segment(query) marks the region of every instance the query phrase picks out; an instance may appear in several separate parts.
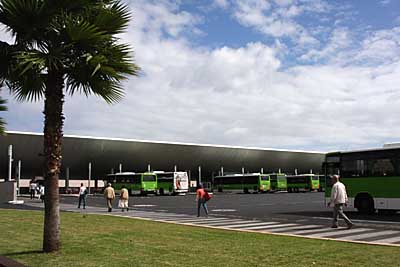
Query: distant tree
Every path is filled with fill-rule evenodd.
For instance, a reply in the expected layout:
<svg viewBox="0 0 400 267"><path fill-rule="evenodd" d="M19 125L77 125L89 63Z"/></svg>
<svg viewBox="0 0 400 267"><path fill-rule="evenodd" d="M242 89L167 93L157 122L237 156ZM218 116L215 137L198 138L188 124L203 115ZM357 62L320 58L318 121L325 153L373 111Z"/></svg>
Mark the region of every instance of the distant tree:
<svg viewBox="0 0 400 267"><path fill-rule="evenodd" d="M62 155L62 143L64 118L63 111L64 97L65 93L72 95L79 92L88 96L93 94L99 96L109 103L118 102L123 96L123 90L121 82L130 75L137 75L140 68L133 63L132 52L127 44L120 44L117 35L125 31L130 19L130 14L126 6L119 1L105 0L0 0L0 22L15 39L14 43L10 44L2 42L0 48L1 62L4 68L0 73L6 84L19 101L29 101L44 100L44 143L43 152L45 164L44 170L45 176L45 209L43 251L48 252L59 251L60 244L59 190L58 186Z"/></svg>

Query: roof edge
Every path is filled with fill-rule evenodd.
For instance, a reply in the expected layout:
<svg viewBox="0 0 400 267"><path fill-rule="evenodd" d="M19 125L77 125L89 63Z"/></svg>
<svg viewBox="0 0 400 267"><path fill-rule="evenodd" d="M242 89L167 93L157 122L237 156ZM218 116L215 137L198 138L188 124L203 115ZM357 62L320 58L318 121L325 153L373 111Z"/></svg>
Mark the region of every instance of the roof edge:
<svg viewBox="0 0 400 267"><path fill-rule="evenodd" d="M178 145L187 146L211 147L220 148L229 148L240 149L259 150L266 151L289 152L300 153L321 154L325 154L328 152L312 151L296 150L280 149L266 148L254 147L232 146L225 145L207 144L188 143L178 142L161 141L147 140L131 139L119 138L105 137L85 136L65 134L64 137L71 138L89 139L100 140L114 141L135 142L143 143L164 144ZM6 134L15 134L28 135L43 136L43 133L28 132L18 131L5 131Z"/></svg>

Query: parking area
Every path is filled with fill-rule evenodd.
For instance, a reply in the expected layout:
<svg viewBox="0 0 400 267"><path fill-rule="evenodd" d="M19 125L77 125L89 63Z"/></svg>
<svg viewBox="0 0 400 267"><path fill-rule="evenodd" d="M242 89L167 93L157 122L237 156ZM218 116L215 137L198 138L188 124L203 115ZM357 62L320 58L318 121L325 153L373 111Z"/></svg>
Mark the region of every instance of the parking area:
<svg viewBox="0 0 400 267"><path fill-rule="evenodd" d="M291 222L301 222L313 224L323 224L330 225L332 212L330 208L325 207L324 196L324 192L310 192L306 193L298 193L252 194L230 193L215 193L208 204L210 214L217 216L222 216L232 218L268 220L275 220ZM145 211L162 212L166 212L189 215L195 215L197 211L194 193L181 196L136 196L130 197L129 206L133 208ZM387 229L400 229L400 214L390 215L383 216L379 214L367 215L362 215L353 209L347 209L346 213L354 222L361 226L368 226L379 227ZM106 207L105 202L102 196L88 196L88 205L98 207ZM69 196L61 196L61 203L77 204L77 197ZM116 207L117 201L114 202Z"/></svg>

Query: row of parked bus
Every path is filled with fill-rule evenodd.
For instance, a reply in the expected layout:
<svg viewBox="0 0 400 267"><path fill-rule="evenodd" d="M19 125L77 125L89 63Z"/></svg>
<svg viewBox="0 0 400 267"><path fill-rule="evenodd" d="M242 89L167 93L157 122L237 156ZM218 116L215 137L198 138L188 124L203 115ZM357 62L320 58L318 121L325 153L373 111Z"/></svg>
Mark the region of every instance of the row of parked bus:
<svg viewBox="0 0 400 267"><path fill-rule="evenodd" d="M233 191L243 191L244 193L265 192L287 191L290 192L321 191L323 187L320 176L314 174L288 175L281 173L265 174L255 173L249 174L238 174L219 176L214 177L210 183L211 190L220 192ZM140 194L144 195L150 193L163 195L166 194L180 194L189 192L189 180L187 172L170 172L157 171L153 172L140 173L126 172L107 175L107 182L113 184L114 188L118 190L124 185L131 194Z"/></svg>
<svg viewBox="0 0 400 267"><path fill-rule="evenodd" d="M286 191L290 193L295 192L320 191L324 190L324 182L325 180L322 175L309 174L293 175L288 175L281 173L266 174L256 173L250 174L237 174L220 176L214 177L212 185L213 189L219 192L236 190L240 190L245 193L249 193Z"/></svg>
<svg viewBox="0 0 400 267"><path fill-rule="evenodd" d="M189 192L189 181L188 177L187 172L172 172L157 171L153 172L139 173L129 172L125 172L107 175L106 183L111 183L116 190L120 190L122 186L126 187L131 195L136 194L146 195L150 193L163 195L165 194L169 194L173 195L178 194L183 194Z"/></svg>
<svg viewBox="0 0 400 267"><path fill-rule="evenodd" d="M318 190L324 191L326 186L325 198L328 203L331 191L331 183L329 178L334 174L340 174L342 182L346 185L349 201L349 206L357 209L363 213L373 213L377 210L386 214L397 212L400 208L400 144L386 146L382 148L328 153L323 164L324 175L307 174L297 175L287 175L279 173L273 174L263 174L259 173L226 175L214 177L211 182L211 189L220 192L234 190L240 190L244 192L266 192L283 191L294 192ZM120 189L123 184L132 192L137 191L143 194L149 192L163 194L169 193L174 194L181 192L187 192L189 188L189 180L186 172L154 172L141 174L125 173L108 175L107 182L111 182L116 189Z"/></svg>

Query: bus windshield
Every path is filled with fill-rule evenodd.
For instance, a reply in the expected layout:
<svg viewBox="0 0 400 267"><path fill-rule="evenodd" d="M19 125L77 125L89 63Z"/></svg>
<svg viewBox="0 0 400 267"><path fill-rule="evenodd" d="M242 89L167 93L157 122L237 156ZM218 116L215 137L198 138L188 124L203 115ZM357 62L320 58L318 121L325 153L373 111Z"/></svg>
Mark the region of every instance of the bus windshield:
<svg viewBox="0 0 400 267"><path fill-rule="evenodd" d="M147 182L152 181L156 181L156 176L154 175L143 175L143 181Z"/></svg>

